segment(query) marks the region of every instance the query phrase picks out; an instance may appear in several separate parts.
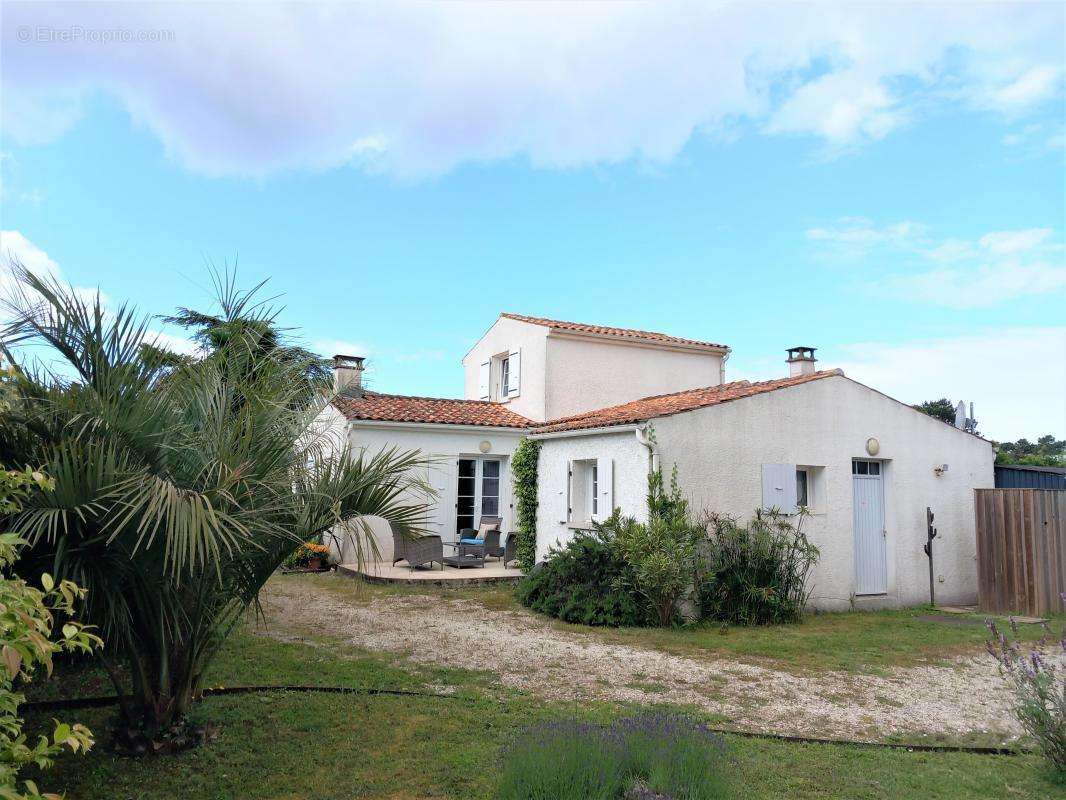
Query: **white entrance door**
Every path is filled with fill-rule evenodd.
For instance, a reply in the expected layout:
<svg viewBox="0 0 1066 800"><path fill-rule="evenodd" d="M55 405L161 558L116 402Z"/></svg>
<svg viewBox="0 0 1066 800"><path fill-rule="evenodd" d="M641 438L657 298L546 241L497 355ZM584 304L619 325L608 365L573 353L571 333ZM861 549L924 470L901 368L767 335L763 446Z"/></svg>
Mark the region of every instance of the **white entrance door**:
<svg viewBox="0 0 1066 800"><path fill-rule="evenodd" d="M455 526L456 535L465 528L477 529L481 516L500 516L500 495L501 459L459 458L458 465L457 492Z"/></svg>
<svg viewBox="0 0 1066 800"><path fill-rule="evenodd" d="M854 459L852 466L854 503L855 569L857 595L887 594L887 573L886 536L884 522L884 498L881 462Z"/></svg>

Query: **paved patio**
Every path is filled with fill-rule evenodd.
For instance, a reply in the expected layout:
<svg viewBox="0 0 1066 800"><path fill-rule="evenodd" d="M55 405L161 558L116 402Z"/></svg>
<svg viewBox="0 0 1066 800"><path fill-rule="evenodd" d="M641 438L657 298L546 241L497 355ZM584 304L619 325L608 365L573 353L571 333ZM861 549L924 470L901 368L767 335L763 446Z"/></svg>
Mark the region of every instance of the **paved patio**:
<svg viewBox="0 0 1066 800"><path fill-rule="evenodd" d="M524 575L517 567L505 567L499 562L490 560L482 567L470 567L458 568L450 566L412 569L403 562L395 565L381 562L373 562L360 566L356 564L340 564L337 568L338 574L361 578L370 582L446 586L477 585L481 584L515 582Z"/></svg>

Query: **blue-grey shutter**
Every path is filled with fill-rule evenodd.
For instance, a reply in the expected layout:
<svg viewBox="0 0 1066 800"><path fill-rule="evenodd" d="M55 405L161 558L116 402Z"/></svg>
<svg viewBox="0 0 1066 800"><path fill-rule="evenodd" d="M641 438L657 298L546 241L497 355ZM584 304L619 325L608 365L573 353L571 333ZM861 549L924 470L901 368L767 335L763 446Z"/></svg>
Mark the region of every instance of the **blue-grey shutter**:
<svg viewBox="0 0 1066 800"><path fill-rule="evenodd" d="M774 508L785 514L796 513L796 481L795 472L797 467L793 464L762 464L762 507L767 510Z"/></svg>

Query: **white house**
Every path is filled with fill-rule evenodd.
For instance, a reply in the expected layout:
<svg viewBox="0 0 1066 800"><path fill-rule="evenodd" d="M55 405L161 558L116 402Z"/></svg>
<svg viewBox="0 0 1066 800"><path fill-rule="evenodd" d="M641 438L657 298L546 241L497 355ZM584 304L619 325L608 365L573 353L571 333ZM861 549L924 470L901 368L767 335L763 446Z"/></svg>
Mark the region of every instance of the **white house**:
<svg viewBox="0 0 1066 800"><path fill-rule="evenodd" d="M785 378L762 382L724 381L729 347L656 333L502 314L464 358L466 400L445 400L378 394L360 388L361 360L337 357L339 394L326 414L350 445L377 448L396 445L420 449L439 458L426 476L440 497L432 512L432 526L449 542L462 527L475 527L480 514L504 516L503 531L513 530L509 459L522 436L542 441L538 478L537 558L617 508L639 518L646 515L647 471L677 467L680 486L694 506L746 518L758 507L808 508L803 527L823 554L813 576L812 605L824 608L917 604L928 599L928 563L924 553L927 506L936 514L935 577L938 602L966 603L977 598L973 489L993 486L993 450L987 441L928 416L844 376L839 370L816 371L812 348L791 348Z"/></svg>

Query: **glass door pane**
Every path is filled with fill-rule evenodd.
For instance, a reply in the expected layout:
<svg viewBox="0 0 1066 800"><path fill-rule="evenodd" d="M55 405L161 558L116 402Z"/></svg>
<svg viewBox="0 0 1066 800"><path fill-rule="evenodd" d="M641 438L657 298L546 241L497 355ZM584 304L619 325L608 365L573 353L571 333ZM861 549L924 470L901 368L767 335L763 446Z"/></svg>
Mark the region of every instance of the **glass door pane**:
<svg viewBox="0 0 1066 800"><path fill-rule="evenodd" d="M501 464L499 460L485 460L480 462L482 469L481 492L481 514L487 516L499 516L499 510L500 474Z"/></svg>
<svg viewBox="0 0 1066 800"><path fill-rule="evenodd" d="M456 508L456 532L457 536L465 528L475 528L475 511L477 499L477 459L460 459L458 466L457 501Z"/></svg>

